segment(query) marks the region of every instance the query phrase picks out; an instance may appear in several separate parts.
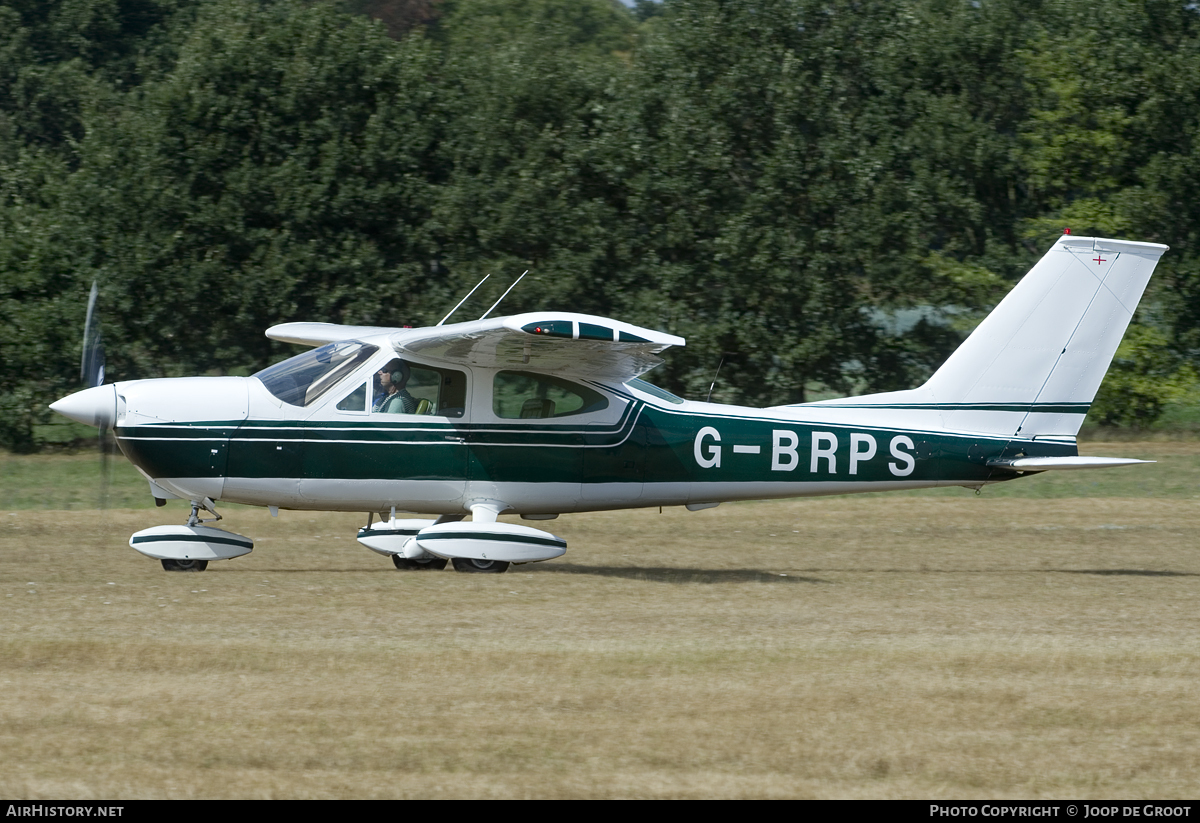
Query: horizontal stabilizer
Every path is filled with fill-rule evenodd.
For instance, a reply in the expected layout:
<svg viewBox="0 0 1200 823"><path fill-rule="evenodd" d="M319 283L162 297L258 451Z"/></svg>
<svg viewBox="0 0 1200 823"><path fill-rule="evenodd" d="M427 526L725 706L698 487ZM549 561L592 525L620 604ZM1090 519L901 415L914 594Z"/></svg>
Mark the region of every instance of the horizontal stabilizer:
<svg viewBox="0 0 1200 823"><path fill-rule="evenodd" d="M1016 471L1075 470L1079 469L1102 468L1157 462L1145 460L1122 458L1086 456L1063 457L1024 457L988 460L987 467L1009 469Z"/></svg>

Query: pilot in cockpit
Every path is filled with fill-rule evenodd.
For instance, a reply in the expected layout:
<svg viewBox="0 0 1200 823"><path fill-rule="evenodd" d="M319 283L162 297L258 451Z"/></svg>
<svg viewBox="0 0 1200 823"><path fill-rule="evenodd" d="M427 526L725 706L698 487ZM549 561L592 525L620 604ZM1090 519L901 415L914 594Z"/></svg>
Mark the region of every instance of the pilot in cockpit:
<svg viewBox="0 0 1200 823"><path fill-rule="evenodd" d="M405 388L411 375L410 365L398 358L390 361L377 373L378 390L377 399L372 408L373 412L397 414L416 414L418 402Z"/></svg>

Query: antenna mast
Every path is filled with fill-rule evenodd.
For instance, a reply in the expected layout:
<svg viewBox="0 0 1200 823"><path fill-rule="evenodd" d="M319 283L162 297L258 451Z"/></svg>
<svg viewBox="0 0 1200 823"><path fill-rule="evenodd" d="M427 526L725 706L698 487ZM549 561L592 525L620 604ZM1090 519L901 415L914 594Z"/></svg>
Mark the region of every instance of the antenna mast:
<svg viewBox="0 0 1200 823"><path fill-rule="evenodd" d="M479 319L480 320L485 319L499 304L518 283L531 271L527 269L523 273L501 296Z"/></svg>
<svg viewBox="0 0 1200 823"><path fill-rule="evenodd" d="M723 364L725 353L723 353L708 392L708 396L706 398L706 402L711 402L711 396L715 387L715 384L719 375L719 371Z"/></svg>
<svg viewBox="0 0 1200 823"><path fill-rule="evenodd" d="M479 287L490 277L490 273L488 273L451 311L435 326L442 326L450 316L454 314Z"/></svg>

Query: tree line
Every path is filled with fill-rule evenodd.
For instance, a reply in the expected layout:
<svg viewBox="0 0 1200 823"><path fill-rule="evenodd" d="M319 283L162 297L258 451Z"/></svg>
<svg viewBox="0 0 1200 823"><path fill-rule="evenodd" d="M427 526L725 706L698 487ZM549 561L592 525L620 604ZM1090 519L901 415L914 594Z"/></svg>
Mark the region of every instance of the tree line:
<svg viewBox="0 0 1200 823"><path fill-rule="evenodd" d="M689 341L649 378L686 397L703 398L721 365L713 400L770 405L919 385L1063 230L1171 244L1098 398L1091 416L1109 425L1146 425L1195 387L1200 330L1200 14L1192 3L1143 0L642 0L632 9L612 0L211 0L0 0L0 445L35 450L48 402L76 388L87 291L97 281L110 380L187 374L250 373L296 350L263 337L266 326L295 319L378 325L433 324L486 273L496 274L478 296L481 311L523 269L533 272L503 303L507 312L560 308L605 315L679 334Z"/></svg>

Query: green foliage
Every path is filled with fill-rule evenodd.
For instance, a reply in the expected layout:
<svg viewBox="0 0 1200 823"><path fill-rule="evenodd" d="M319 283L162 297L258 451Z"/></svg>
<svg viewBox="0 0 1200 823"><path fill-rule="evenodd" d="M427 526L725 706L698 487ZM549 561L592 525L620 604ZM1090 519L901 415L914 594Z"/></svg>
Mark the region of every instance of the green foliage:
<svg viewBox="0 0 1200 823"><path fill-rule="evenodd" d="M1104 424L1144 427L1153 423L1168 403L1180 401L1194 387L1200 308L1196 295L1197 182L1194 142L1200 133L1200 17L1195 8L1167 2L1136 4L1058 0L1046 4L1046 13L1031 24L1034 32L1020 52L1034 104L1022 128L1022 161L1035 211L1021 223L1024 235L1044 241L1068 225L1076 234L1127 237L1169 243L1173 250L1164 257L1146 301L1159 320L1152 327L1134 321L1097 397L1091 418Z"/></svg>
<svg viewBox="0 0 1200 823"><path fill-rule="evenodd" d="M451 0L445 4L446 12L439 30L449 44L458 49L479 51L500 48L505 44L527 42L531 38L565 52L601 55L631 50L635 22L622 6L613 0Z"/></svg>
<svg viewBox="0 0 1200 823"><path fill-rule="evenodd" d="M24 145L66 150L84 136L83 111L103 85L130 86L140 82L142 71L153 64L152 57L164 59L169 55L168 22L179 24L188 19L196 3L185 0L8 0L0 4L0 143L7 137Z"/></svg>
<svg viewBox="0 0 1200 823"><path fill-rule="evenodd" d="M689 349L672 357L667 385L692 397L707 386L722 353L729 365L722 399L772 403L801 401L813 382L845 392L854 381L869 389L920 382L956 343L926 324L903 342L882 333L869 319L873 311L936 304L959 288L926 263L932 250L952 259L994 265L1012 222L1005 177L1015 172L1011 131L1019 83L996 80L1013 15L950 3L883 5L805 2L730 3L672 2L637 54L634 88L638 108L630 117L630 203L644 232L632 261L668 304L674 331L689 337ZM955 39L931 34L933 22L954 28Z"/></svg>
<svg viewBox="0 0 1200 823"><path fill-rule="evenodd" d="M431 286L426 275L433 256L425 234L437 175L432 154L439 130L429 78L431 49L417 37L398 44L364 19L341 15L329 6L255 5L227 1L204 8L170 73L96 115L70 195L87 218L88 274L102 281L107 317L136 316L109 337L115 378L263 366L283 352L261 336L262 328L290 317L321 317L332 321L399 324L413 317L412 302Z"/></svg>
<svg viewBox="0 0 1200 823"><path fill-rule="evenodd" d="M620 103L617 93L627 71L613 46L629 47L629 20L612 16L621 10L604 0L590 4L547 0L535 3L463 2L447 17L448 40L442 65L442 103L447 125L437 153L448 174L438 193L433 222L455 292L464 293L489 271L499 275L476 300L494 297L524 269L533 269L529 280L504 304L508 311L563 305L603 314L617 306L625 279L619 275L618 250L627 227L619 214L623 188L610 167L623 148L616 143L614 108ZM524 26L510 25L501 13L531 12Z"/></svg>
<svg viewBox="0 0 1200 823"><path fill-rule="evenodd" d="M60 200L67 176L66 164L49 152L20 147L14 160L0 162L0 363L0 445L23 452L34 449L33 426L48 415L46 404L79 379L78 340L81 336L84 310L74 290L73 262L69 253L71 224L64 216Z"/></svg>
<svg viewBox="0 0 1200 823"><path fill-rule="evenodd" d="M1161 416L1166 406L1173 402L1196 399L1197 373L1193 364L1177 356L1170 348L1167 336L1160 331L1140 324L1132 324L1123 339L1088 416L1103 425L1146 428Z"/></svg>
<svg viewBox="0 0 1200 823"><path fill-rule="evenodd" d="M1171 245L1094 409L1107 424L1148 426L1165 407L1186 403L1200 352L1200 12L1181 3L1110 0L900 0L671 0L630 9L613 0L356 0L299 4L274 0L0 0L0 444L36 449L48 402L75 387L86 290L98 280L111 379L257 369L291 351L261 335L273 323L302 319L392 325L433 323L486 272L497 274L463 312L492 301L522 269L533 271L503 309L571 308L667 329L690 340L653 378L682 395L701 398L723 359L715 400L782 404L833 392L897 389L920 383L1067 225L1076 233L1158 240Z"/></svg>
<svg viewBox="0 0 1200 823"><path fill-rule="evenodd" d="M341 4L345 10L351 13L366 15L381 22L391 37L398 40L419 26L436 26L441 14L441 0L344 0Z"/></svg>

